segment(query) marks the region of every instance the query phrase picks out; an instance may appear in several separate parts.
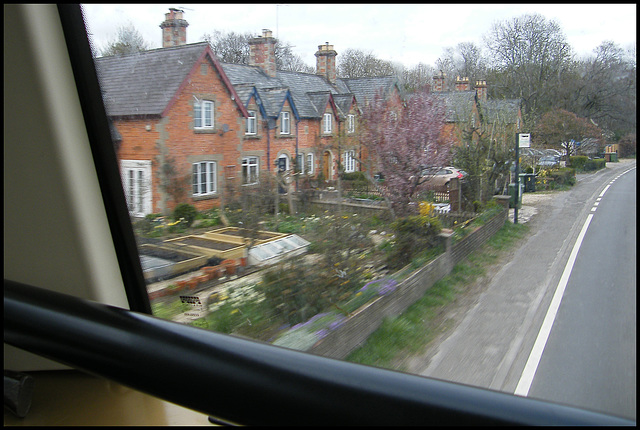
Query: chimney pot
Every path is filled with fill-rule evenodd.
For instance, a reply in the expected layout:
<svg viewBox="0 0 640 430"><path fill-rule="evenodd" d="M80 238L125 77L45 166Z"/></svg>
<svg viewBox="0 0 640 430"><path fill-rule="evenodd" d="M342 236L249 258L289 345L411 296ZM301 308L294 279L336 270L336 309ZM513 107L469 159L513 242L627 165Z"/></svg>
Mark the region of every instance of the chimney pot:
<svg viewBox="0 0 640 430"><path fill-rule="evenodd" d="M331 83L335 83L337 78L336 69L336 58L337 54L334 50L333 45L329 45L328 41L323 45L318 45L318 51L315 55L317 59L316 62L316 74L323 76Z"/></svg>
<svg viewBox="0 0 640 430"><path fill-rule="evenodd" d="M169 12L165 14L165 20L159 25L162 30L162 34L163 48L173 46L177 46L186 44L186 29L189 24L186 20L183 19L183 11L175 8L169 8Z"/></svg>
<svg viewBox="0 0 640 430"><path fill-rule="evenodd" d="M275 39L272 36L272 31L268 29L262 29L262 36L258 36L249 40L250 50L250 57L249 64L252 65L258 66L270 77L276 77Z"/></svg>

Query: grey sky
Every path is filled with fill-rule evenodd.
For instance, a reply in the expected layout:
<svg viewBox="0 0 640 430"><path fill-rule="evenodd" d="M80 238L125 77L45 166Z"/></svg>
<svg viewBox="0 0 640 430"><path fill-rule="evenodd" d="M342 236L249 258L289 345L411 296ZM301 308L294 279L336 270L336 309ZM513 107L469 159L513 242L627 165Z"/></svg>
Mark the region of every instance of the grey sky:
<svg viewBox="0 0 640 430"><path fill-rule="evenodd" d="M258 34L265 28L272 29L274 36L295 46L294 51L309 65L315 67L315 53L319 44L330 43L338 53L350 48L371 52L379 58L400 62L409 68L421 62L433 66L445 47L453 47L462 42L473 42L482 46L482 36L488 32L494 22L536 12L559 23L578 56L588 54L605 40L612 40L624 48L635 47L636 37L636 4L630 4L419 4L246 4L90 4L84 5L89 30L99 48L115 37L118 26L131 22L154 48L161 47L161 31L159 26L171 6L184 9L184 18L188 21L187 44L201 41L204 34L216 30Z"/></svg>

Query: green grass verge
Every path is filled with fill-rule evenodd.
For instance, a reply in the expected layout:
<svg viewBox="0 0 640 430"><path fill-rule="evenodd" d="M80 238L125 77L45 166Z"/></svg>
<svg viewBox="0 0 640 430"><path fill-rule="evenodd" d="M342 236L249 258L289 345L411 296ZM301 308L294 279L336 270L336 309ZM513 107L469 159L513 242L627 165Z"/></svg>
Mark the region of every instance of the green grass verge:
<svg viewBox="0 0 640 430"><path fill-rule="evenodd" d="M426 346L443 328L438 328L432 322L443 307L453 302L457 296L465 291L465 287L484 274L487 266L497 262L502 253L512 248L516 242L527 234L530 228L526 225L506 222L503 228L496 233L483 247L473 253L462 262L456 265L450 274L435 283L423 296L399 316L386 318L378 329L370 335L364 345L350 354L345 360L378 367L391 368L397 357L418 353L423 350Z"/></svg>

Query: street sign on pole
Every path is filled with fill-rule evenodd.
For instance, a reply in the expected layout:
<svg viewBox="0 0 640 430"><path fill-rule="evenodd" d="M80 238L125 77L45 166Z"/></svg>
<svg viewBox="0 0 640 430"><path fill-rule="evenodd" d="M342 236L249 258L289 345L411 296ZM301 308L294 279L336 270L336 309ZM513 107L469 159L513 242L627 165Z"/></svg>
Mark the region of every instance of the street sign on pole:
<svg viewBox="0 0 640 430"><path fill-rule="evenodd" d="M528 133L522 133L518 134L518 146L521 148L529 148L530 146L530 134Z"/></svg>

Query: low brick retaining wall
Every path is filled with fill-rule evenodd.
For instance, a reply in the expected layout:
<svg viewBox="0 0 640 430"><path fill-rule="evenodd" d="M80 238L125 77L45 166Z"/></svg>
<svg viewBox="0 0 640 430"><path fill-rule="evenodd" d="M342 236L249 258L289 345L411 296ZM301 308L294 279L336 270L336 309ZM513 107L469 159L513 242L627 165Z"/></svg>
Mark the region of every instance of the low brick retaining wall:
<svg viewBox="0 0 640 430"><path fill-rule="evenodd" d="M429 263L416 271L398 285L397 289L391 293L378 298L354 313L339 327L330 332L307 351L315 354L333 358L342 359L365 342L368 337L380 326L384 318L401 314L412 304L422 297L427 290L432 287L434 283L450 273L454 266L461 261L472 252L480 247L502 227L507 219L508 209L504 210L485 224L454 244L452 244L452 234L446 233L440 234L445 244L445 252Z"/></svg>

